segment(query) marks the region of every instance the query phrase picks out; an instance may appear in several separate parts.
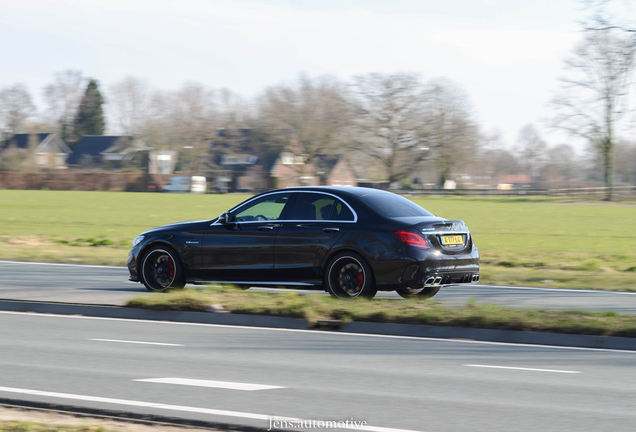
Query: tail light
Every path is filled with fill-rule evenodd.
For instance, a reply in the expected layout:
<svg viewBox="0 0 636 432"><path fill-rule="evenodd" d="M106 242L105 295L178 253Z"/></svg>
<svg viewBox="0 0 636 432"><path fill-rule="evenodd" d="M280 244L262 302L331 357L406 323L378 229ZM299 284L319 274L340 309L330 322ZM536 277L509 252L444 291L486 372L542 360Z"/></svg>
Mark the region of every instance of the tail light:
<svg viewBox="0 0 636 432"><path fill-rule="evenodd" d="M427 250L432 249L428 241L418 234L406 231L397 231L392 233L395 238L413 248L423 250Z"/></svg>

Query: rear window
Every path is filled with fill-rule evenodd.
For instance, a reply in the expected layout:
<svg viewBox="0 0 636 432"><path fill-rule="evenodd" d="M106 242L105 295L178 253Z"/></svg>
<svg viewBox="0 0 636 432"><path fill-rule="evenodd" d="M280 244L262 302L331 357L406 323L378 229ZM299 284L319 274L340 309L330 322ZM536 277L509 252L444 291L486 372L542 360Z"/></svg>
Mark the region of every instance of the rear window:
<svg viewBox="0 0 636 432"><path fill-rule="evenodd" d="M370 194L362 196L362 200L369 206L375 210L383 216L391 218L396 217L407 217L420 216L429 217L434 215L411 201L399 195L388 193L380 193L376 194Z"/></svg>
<svg viewBox="0 0 636 432"><path fill-rule="evenodd" d="M329 220L342 221L354 221L355 217L349 207L338 201L334 207Z"/></svg>

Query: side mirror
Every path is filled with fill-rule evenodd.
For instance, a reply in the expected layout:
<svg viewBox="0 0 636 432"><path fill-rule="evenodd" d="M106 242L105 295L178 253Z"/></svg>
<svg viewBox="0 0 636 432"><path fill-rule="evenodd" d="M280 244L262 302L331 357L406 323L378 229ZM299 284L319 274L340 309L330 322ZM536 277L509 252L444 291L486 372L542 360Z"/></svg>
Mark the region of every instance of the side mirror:
<svg viewBox="0 0 636 432"><path fill-rule="evenodd" d="M231 218L231 214L229 212L225 212L219 217L219 221L221 224L225 224L229 223Z"/></svg>

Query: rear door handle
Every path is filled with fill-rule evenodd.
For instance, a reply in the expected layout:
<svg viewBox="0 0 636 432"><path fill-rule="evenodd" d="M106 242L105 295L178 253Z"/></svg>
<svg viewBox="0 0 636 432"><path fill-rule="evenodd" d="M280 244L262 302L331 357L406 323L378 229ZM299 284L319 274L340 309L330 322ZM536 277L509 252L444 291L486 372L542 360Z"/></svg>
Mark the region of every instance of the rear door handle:
<svg viewBox="0 0 636 432"><path fill-rule="evenodd" d="M260 231L269 231L273 230L274 227L272 226L259 226L257 229Z"/></svg>
<svg viewBox="0 0 636 432"><path fill-rule="evenodd" d="M339 232L339 228L333 228L329 227L331 228L324 228L323 231L326 232Z"/></svg>

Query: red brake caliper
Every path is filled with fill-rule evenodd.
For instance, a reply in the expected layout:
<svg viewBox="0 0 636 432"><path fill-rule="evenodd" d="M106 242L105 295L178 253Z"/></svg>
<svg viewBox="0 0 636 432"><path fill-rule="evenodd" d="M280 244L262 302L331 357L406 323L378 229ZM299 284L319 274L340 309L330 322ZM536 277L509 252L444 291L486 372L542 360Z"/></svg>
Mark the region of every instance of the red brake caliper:
<svg viewBox="0 0 636 432"><path fill-rule="evenodd" d="M170 277L171 279L174 278L174 265L173 261L171 257L168 257L169 271Z"/></svg>
<svg viewBox="0 0 636 432"><path fill-rule="evenodd" d="M362 287L364 284L364 274L361 270L358 274L357 278L358 286Z"/></svg>

